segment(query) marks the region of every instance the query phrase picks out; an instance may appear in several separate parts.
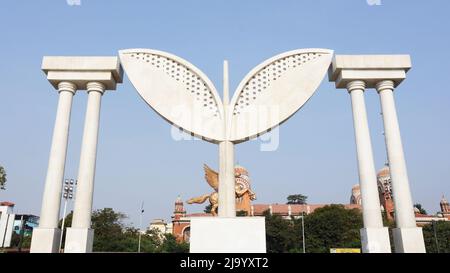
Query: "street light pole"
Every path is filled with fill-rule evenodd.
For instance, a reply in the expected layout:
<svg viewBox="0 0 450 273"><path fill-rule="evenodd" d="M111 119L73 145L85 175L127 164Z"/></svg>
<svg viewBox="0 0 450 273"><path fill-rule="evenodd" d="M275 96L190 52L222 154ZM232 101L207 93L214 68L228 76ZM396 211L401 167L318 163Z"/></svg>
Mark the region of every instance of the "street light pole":
<svg viewBox="0 0 450 273"><path fill-rule="evenodd" d="M435 240L437 251L437 253L440 253L440 251L437 235L436 228L436 224L435 220L432 220L432 225L434 233Z"/></svg>
<svg viewBox="0 0 450 273"><path fill-rule="evenodd" d="M142 202L140 214L139 232L138 247L138 253L142 252L141 251L141 243L142 227L142 215L144 211L144 202Z"/></svg>
<svg viewBox="0 0 450 273"><path fill-rule="evenodd" d="M304 226L304 213L302 210L302 236L303 240L302 238L303 244L303 253L306 253L305 243L305 239Z"/></svg>
<svg viewBox="0 0 450 273"><path fill-rule="evenodd" d="M63 197L65 201L64 202L64 206L62 222L60 239L59 250L61 253L62 251L62 243L64 231L66 214L68 200L71 200L73 197L74 183L74 179L65 179L64 186Z"/></svg>

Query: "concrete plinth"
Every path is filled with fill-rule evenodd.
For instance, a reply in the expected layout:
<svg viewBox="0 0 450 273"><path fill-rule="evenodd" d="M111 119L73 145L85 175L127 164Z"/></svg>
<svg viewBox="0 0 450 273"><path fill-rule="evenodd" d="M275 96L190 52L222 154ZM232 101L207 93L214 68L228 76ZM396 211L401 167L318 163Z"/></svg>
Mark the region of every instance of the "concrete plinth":
<svg viewBox="0 0 450 273"><path fill-rule="evenodd" d="M190 253L266 253L265 217L260 217L194 217L191 218L190 249Z"/></svg>
<svg viewBox="0 0 450 273"><path fill-rule="evenodd" d="M67 253L91 253L93 246L94 230L85 228L68 228L67 231L64 252Z"/></svg>
<svg viewBox="0 0 450 273"><path fill-rule="evenodd" d="M391 253L391 248L390 244L388 228L383 227L381 228L364 228L360 229L361 240L362 244L362 249L363 253Z"/></svg>
<svg viewBox="0 0 450 273"><path fill-rule="evenodd" d="M395 248L395 253L426 253L423 235L422 228L418 227L413 227L411 228L394 228L393 233Z"/></svg>
<svg viewBox="0 0 450 273"><path fill-rule="evenodd" d="M33 228L32 239L30 253L54 253L59 252L59 247L61 230L56 228Z"/></svg>

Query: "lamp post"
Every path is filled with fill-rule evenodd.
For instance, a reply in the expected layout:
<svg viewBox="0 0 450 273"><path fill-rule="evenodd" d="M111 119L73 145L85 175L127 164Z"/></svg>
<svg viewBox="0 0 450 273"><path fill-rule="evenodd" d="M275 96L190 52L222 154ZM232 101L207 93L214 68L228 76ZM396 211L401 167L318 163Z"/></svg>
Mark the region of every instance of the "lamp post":
<svg viewBox="0 0 450 273"><path fill-rule="evenodd" d="M437 253L440 253L439 243L438 241L436 228L436 224L435 220L432 220L432 224L434 235L436 245Z"/></svg>
<svg viewBox="0 0 450 273"><path fill-rule="evenodd" d="M138 253L142 252L141 251L141 243L142 227L142 216L144 212L144 203L143 201L141 205L140 216L139 231L138 248Z"/></svg>
<svg viewBox="0 0 450 273"><path fill-rule="evenodd" d="M301 215L302 221L302 237L303 249L303 253L306 253L305 242L304 224L304 213L302 210L302 217Z"/></svg>
<svg viewBox="0 0 450 273"><path fill-rule="evenodd" d="M66 212L68 200L69 200L73 199L74 181L74 179L65 179L64 184L63 194L64 202L64 206L62 224L61 229L60 244L60 248L59 246L60 252L62 252L62 242L64 231L65 222Z"/></svg>

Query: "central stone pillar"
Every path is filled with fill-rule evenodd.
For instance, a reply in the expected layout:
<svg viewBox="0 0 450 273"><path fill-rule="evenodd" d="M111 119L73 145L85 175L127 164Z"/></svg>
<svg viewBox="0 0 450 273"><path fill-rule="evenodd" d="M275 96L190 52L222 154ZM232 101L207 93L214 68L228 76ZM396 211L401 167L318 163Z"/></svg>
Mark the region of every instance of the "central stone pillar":
<svg viewBox="0 0 450 273"><path fill-rule="evenodd" d="M219 175L219 200L218 217L236 217L236 206L235 187L234 164L234 144L229 141L224 141L219 144L219 160L220 164Z"/></svg>
<svg viewBox="0 0 450 273"><path fill-rule="evenodd" d="M368 253L391 253L388 229L383 227L377 183L371 142L366 109L364 98L365 82L358 80L347 83L347 89L351 97L357 154L359 174L359 181L361 193L364 227L360 230L363 252Z"/></svg>
<svg viewBox="0 0 450 273"><path fill-rule="evenodd" d="M226 140L219 143L219 188L218 192L219 198L218 217L236 217L236 212L235 178L234 165L234 144L230 141L228 141L230 133L230 121L228 120L229 102L229 91L228 68L228 62L224 61L223 91L224 122L223 133Z"/></svg>
<svg viewBox="0 0 450 273"><path fill-rule="evenodd" d="M60 229L58 228L61 198L68 141L70 120L73 97L77 89L76 85L70 82L63 81L58 84L59 99L50 153L42 205L39 227L34 229L32 239L30 252L35 253L43 252L44 253L58 252L59 247Z"/></svg>
<svg viewBox="0 0 450 273"><path fill-rule="evenodd" d="M385 133L385 139L391 177L393 197L395 206L395 215L396 227L393 231L395 250L401 253L410 252L425 253L425 248L423 234L421 228L416 226L416 222L406 166L398 121L393 93L395 83L391 80L385 80L377 83L376 88L380 96Z"/></svg>
<svg viewBox="0 0 450 273"><path fill-rule="evenodd" d="M83 138L81 152L77 186L76 193L75 205L72 222L72 227L68 228L65 246L65 252L69 253L78 252L92 252L93 240L93 231L91 228L91 217L93 197L96 159L100 114L101 98L106 88L102 83L96 82L90 82L87 84L88 100Z"/></svg>

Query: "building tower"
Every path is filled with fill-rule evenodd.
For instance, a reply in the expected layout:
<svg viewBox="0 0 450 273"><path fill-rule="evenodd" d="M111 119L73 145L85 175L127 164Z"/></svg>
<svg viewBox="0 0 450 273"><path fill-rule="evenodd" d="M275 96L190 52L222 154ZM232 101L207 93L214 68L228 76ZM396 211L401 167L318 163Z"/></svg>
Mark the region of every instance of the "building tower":
<svg viewBox="0 0 450 273"><path fill-rule="evenodd" d="M185 210L183 201L182 201L180 196L178 196L175 202L175 206L174 213L172 217L172 233L176 238L179 242L186 241L184 242L189 242L190 230L189 231L190 220L186 218L186 210Z"/></svg>
<svg viewBox="0 0 450 273"><path fill-rule="evenodd" d="M448 201L446 200L444 195L443 195L441 200L440 203L441 211L444 216L450 216L450 205Z"/></svg>
<svg viewBox="0 0 450 273"><path fill-rule="evenodd" d="M389 220L394 220L394 204L392 196L392 184L389 165L387 163L377 174L378 191L379 191L381 206L382 206L382 210L385 212L386 216Z"/></svg>
<svg viewBox="0 0 450 273"><path fill-rule="evenodd" d="M180 220L180 218L185 216L186 214L186 210L185 212L183 201L182 201L180 196L178 196L175 202L175 204L174 217L173 215L174 220Z"/></svg>
<svg viewBox="0 0 450 273"><path fill-rule="evenodd" d="M362 203L361 195L360 186L359 184L355 184L352 188L350 200L350 204L354 204L361 205Z"/></svg>

